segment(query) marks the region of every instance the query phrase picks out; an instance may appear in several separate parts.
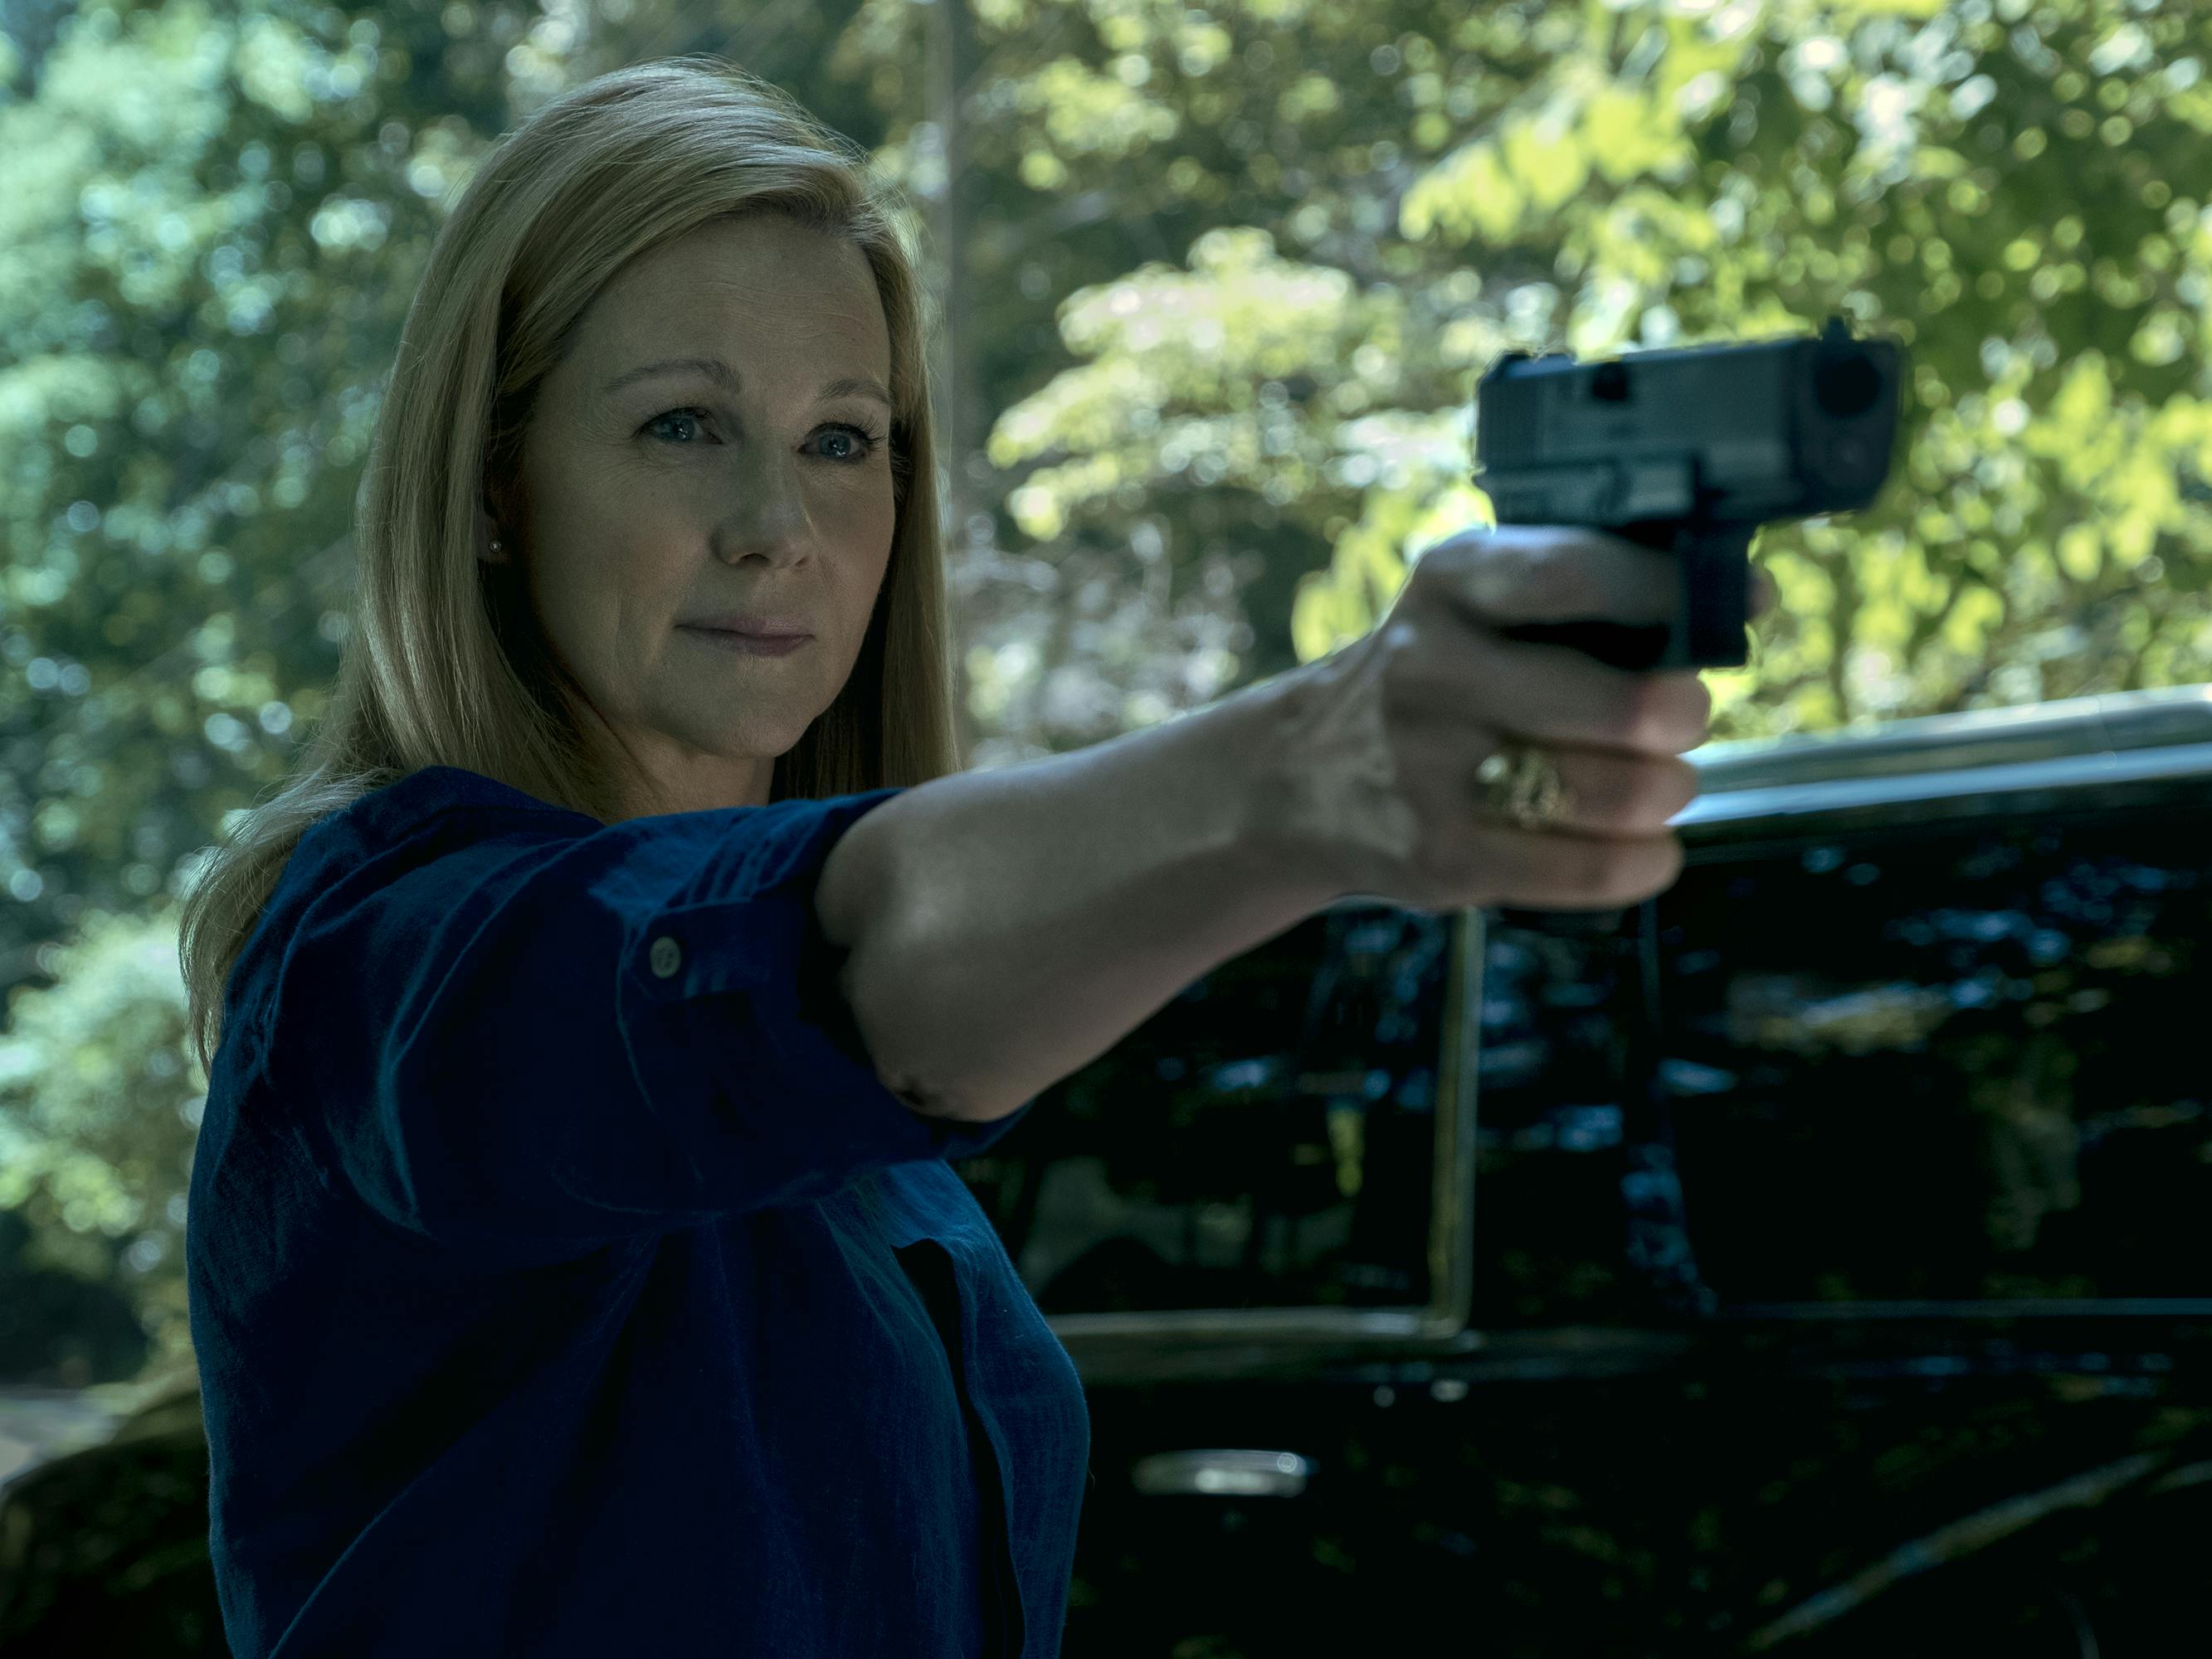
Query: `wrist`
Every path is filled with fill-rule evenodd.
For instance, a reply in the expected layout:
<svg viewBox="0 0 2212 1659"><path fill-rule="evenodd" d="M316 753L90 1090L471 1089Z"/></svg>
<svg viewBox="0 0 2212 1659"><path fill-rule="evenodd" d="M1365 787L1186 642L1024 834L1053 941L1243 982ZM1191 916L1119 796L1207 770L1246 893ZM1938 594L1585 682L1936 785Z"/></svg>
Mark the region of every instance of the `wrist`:
<svg viewBox="0 0 2212 1659"><path fill-rule="evenodd" d="M1251 698L1249 727L1240 735L1238 772L1245 814L1240 838L1247 858L1315 910L1350 894L1369 890L1344 826L1356 820L1352 793L1360 781L1334 775L1319 762L1323 755L1344 745L1330 742L1329 725L1340 718L1347 700L1328 693L1328 684L1353 666L1342 652L1284 672L1237 695ZM1385 752L1379 744L1364 747L1378 757Z"/></svg>

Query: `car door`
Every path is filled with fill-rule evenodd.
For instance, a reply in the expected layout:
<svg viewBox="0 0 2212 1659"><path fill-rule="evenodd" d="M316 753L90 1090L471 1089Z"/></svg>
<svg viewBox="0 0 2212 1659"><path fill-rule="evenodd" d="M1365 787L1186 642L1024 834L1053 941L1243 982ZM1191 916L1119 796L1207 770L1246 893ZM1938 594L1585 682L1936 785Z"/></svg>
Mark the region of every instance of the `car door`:
<svg viewBox="0 0 2212 1659"><path fill-rule="evenodd" d="M1763 1399L1796 1402L1769 1418L1747 1409L1714 1456L1793 1473L1764 1509L1777 1598L1752 1621L1773 1642L1842 1652L1959 1636L2092 1644L2181 1606L2181 1591L2133 1568L2157 1556L2140 1516L2179 1514L2189 1501L2161 1482L2202 1483L2212 1415L2212 1075L2204 1024L2212 988L2212 757L2198 744L2129 744L2124 729L2093 729L2074 755L1887 776L1875 787L1710 804L1688 869L1646 914L1638 1014L1649 1025L1632 1134L1663 1148L1703 1373L1768 1364Z"/></svg>
<svg viewBox="0 0 2212 1659"><path fill-rule="evenodd" d="M1069 1653L1159 1651L1210 1632L1240 1650L1264 1651L1326 1594L1334 1514L1373 1512L1372 1492L1325 1373L1453 1351L1465 1330L1468 1292L1469 1014L1479 994L1468 918L1352 899L1328 908L1197 981L1099 1060L1054 1087L990 1153L960 1166L1085 1380L1093 1422L1093 1459L1066 1642Z"/></svg>

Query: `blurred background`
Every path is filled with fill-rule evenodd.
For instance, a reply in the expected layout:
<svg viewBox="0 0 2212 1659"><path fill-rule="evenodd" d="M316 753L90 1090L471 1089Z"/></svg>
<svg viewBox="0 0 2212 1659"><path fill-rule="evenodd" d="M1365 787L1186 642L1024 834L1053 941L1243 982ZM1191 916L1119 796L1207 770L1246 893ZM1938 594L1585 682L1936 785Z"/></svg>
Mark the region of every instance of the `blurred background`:
<svg viewBox="0 0 2212 1659"><path fill-rule="evenodd" d="M784 86L906 188L939 318L937 372L964 736L971 765L997 767L1164 720L1356 639L1387 610L1419 549L1489 515L1470 474L1474 381L1504 349L1613 351L1810 331L1832 313L1906 343L1913 362L1899 462L1875 510L1764 532L1758 548L1783 597L1747 669L1711 676L1724 739L2212 678L2212 15L2193 0L1537 0L1496 5L1407 0L549 0L544 5L0 2L0 1476L95 1437L114 1413L191 1376L181 1271L185 1191L205 1080L187 1058L173 908L204 848L281 777L319 711L346 637L351 501L401 321L434 231L488 145L540 103L607 69L680 52L721 54Z"/></svg>

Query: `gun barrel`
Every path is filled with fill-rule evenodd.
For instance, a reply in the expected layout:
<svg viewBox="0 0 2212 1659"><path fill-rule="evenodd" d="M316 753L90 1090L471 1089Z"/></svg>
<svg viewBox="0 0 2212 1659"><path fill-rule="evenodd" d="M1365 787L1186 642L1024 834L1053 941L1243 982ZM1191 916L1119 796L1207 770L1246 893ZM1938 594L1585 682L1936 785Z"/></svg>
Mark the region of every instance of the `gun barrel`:
<svg viewBox="0 0 2212 1659"><path fill-rule="evenodd" d="M1903 349L1892 339L1852 337L1838 319L1820 336L1638 352L1611 360L1580 362L1565 354L1509 354L1485 374L1477 391L1477 475L1504 523L1558 522L1609 526L1666 519L1749 525L1867 507L1878 494L1890 470L1902 396Z"/></svg>

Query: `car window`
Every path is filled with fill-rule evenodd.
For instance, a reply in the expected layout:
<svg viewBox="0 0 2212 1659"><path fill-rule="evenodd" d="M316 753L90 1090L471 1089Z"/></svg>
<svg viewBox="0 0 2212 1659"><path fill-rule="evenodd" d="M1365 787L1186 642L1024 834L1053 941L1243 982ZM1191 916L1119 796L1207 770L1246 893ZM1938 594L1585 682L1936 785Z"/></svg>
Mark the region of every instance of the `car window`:
<svg viewBox="0 0 2212 1659"><path fill-rule="evenodd" d="M2200 816L2131 813L2092 820L2000 823L1943 834L1796 844L1758 858L1693 864L1656 908L1660 968L1656 1081L1672 1120L1690 1239L1705 1279L1723 1302L2200 1297L2212 1293L2212 1026L2203 946L2212 916L2212 841Z"/></svg>
<svg viewBox="0 0 2212 1659"><path fill-rule="evenodd" d="M1631 1317L1645 1299L1625 1270L1622 1192L1624 1017L1632 1016L1623 980L1623 919L1615 914L1583 917L1492 913L1486 921L1474 1118L1477 1152L1474 1214L1474 1322L1481 1326L1602 1323Z"/></svg>
<svg viewBox="0 0 2212 1659"><path fill-rule="evenodd" d="M988 1154L959 1166L994 1220L1039 1304L1047 1314L1196 1309L1397 1306L1427 1303L1440 1052L1454 921L1452 917L1358 902L1331 908L1198 980L1099 1059L1042 1094L1030 1114Z"/></svg>

